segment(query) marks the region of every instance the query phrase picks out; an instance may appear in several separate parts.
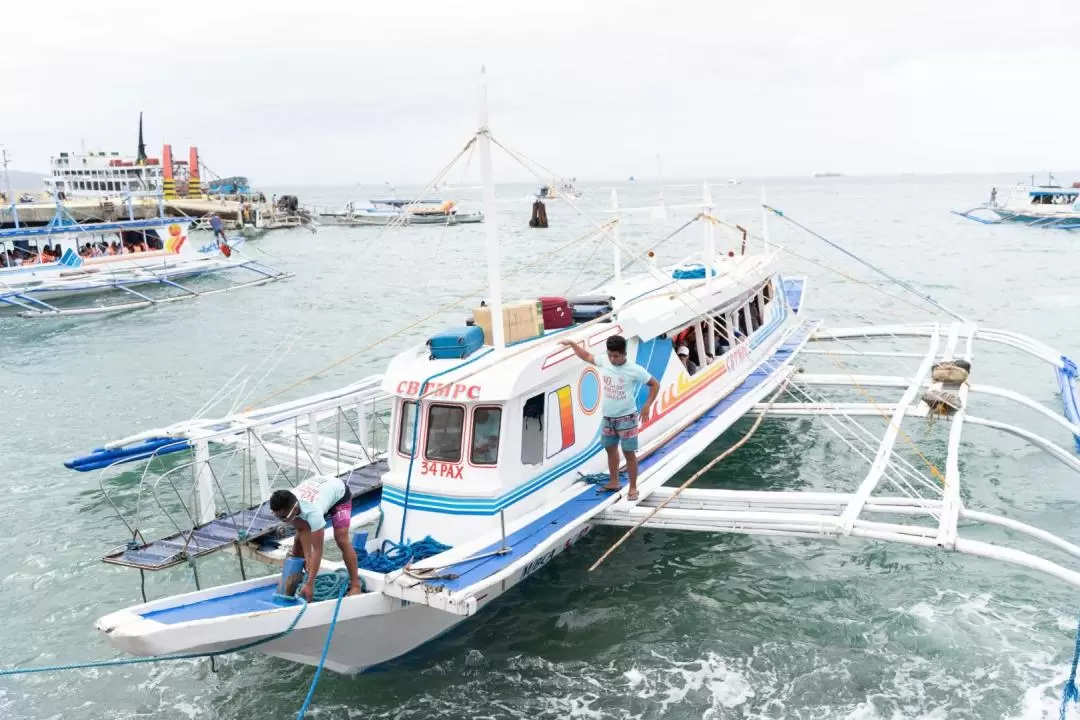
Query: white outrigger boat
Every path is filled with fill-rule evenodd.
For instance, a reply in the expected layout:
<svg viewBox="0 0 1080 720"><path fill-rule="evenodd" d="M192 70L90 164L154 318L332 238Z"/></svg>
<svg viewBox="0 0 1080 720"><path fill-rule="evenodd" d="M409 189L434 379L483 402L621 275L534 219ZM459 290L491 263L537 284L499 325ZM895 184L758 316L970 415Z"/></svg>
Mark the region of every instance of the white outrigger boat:
<svg viewBox="0 0 1080 720"><path fill-rule="evenodd" d="M1036 227L1073 230L1080 229L1080 183L1074 183L1072 187L1063 187L1057 184L1051 174L1046 185L1036 185L1033 178L1030 184L1020 183L1010 188L1004 200L999 200L997 188L992 188L990 200L975 208L964 211L951 211L956 215L985 224L1016 223Z"/></svg>
<svg viewBox="0 0 1080 720"><path fill-rule="evenodd" d="M54 222L42 227L24 226L0 230L0 311L11 310L24 317L91 314L127 310L203 296L284 279L292 275L239 256L244 238L231 238L225 248L213 241L199 245L188 237L189 223L182 219L164 217L163 212L157 218L81 224L66 216L59 202ZM223 277L226 283L198 289L180 283L192 278Z"/></svg>
<svg viewBox="0 0 1080 720"><path fill-rule="evenodd" d="M455 200L409 200L388 199L384 200L370 200L368 204L359 206L352 202L348 203L340 210L318 209L312 210L312 215L318 224L329 225L356 226L439 225L453 225L479 223L484 222L484 214L480 212L461 212Z"/></svg>
<svg viewBox="0 0 1080 720"><path fill-rule="evenodd" d="M425 342L396 355L384 372L332 392L225 417L185 422L113 442L67 464L75 470L101 472L103 489L127 525L131 540L107 554L104 561L148 571L194 562L203 555L236 548L242 556L279 564L292 542L265 502L274 488L294 485L313 475L339 475L353 491L353 528L367 553L360 570L362 594L300 605L276 596L278 576L259 577L143 603L102 616L96 625L114 646L134 655L217 651L264 640L255 650L301 663L324 665L343 674L367 670L414 650L488 607L599 525L788 536L824 540L884 540L999 560L1044 572L1080 588L1080 571L1011 545L1009 535L990 540L965 538L969 524L998 526L1046 544L1068 562L1080 559L1080 548L1026 524L966 507L961 497L960 440L965 425L982 425L1022 437L1080 473L1080 461L1062 446L1013 424L970 415L970 401L984 397L1006 398L1049 418L1071 442L1080 437L1075 365L1061 354L1029 338L962 321L825 329L806 309L807 280L780 272L780 250L766 241L742 254L717 252L709 197L703 200L704 243L701 255L663 269L641 257L636 275L623 272L622 253L636 254L620 240L617 221L598 229L614 246L614 277L591 292L589 303L611 304L592 318L509 345L505 343L497 223L488 226L491 335L483 349L463 347L461 359L433 359ZM869 467L845 489L831 491L844 479L830 476L822 489L791 491L672 488L666 484L742 418L761 416L820 416ZM628 338L630 360L647 368L663 388L640 436L639 500L597 491L591 480L607 466L600 444L600 376L559 342L574 339L597 353L615 333ZM1009 389L968 383L976 342L999 343L1046 361L1056 373L1066 408L1066 418ZM801 372L795 362L856 356L862 361L913 357L918 366L903 375ZM923 467L904 458L904 421L935 417L947 451ZM119 506L107 490L115 466L145 461L139 498ZM672 339L695 327L693 344L703 366L691 376L677 358ZM487 120L482 116L478 141L488 213L494 205ZM892 389L890 400L827 399L819 389ZM428 537L450 548L407 564L392 561ZM479 411L498 415L494 446L475 431ZM149 541L146 528L154 514L174 524L178 531ZM898 349L914 338L926 343L914 354ZM183 452L190 461L165 463L160 456ZM877 430L855 418L877 418ZM326 570L342 566L324 558ZM870 340L868 351L852 346Z"/></svg>

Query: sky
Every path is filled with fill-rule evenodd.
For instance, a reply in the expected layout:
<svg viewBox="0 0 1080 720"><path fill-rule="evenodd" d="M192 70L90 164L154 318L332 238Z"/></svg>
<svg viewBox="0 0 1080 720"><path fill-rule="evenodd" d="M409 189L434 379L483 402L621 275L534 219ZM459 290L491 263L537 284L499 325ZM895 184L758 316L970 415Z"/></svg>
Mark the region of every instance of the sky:
<svg viewBox="0 0 1080 720"><path fill-rule="evenodd" d="M287 186L424 183L456 155L477 127L479 68L486 66L492 136L558 174L584 181L656 176L659 154L665 178L795 177L825 171L866 174L1069 170L1080 167L1080 95L1077 74L1080 1L1049 0L1033 5L1015 2L906 0L899 2L672 0L473 0L268 2L187 0L181 3L53 0L46 11L31 2L6 6L0 65L12 73L0 85L0 139L19 170L45 172L49 157L65 150L135 151L138 113L142 111L151 156L167 141L182 158L195 143L205 164L218 175L246 174L256 185ZM523 168L497 151L495 174L507 182L528 179Z"/></svg>

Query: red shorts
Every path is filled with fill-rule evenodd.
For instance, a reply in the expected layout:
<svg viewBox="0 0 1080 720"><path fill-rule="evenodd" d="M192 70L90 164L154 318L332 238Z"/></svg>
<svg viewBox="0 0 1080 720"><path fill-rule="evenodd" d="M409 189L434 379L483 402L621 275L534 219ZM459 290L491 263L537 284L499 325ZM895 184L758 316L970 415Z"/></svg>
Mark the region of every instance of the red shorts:
<svg viewBox="0 0 1080 720"><path fill-rule="evenodd" d="M346 488L345 496L335 505L331 508L330 512L331 522L334 529L350 527L352 506L351 499L351 492Z"/></svg>

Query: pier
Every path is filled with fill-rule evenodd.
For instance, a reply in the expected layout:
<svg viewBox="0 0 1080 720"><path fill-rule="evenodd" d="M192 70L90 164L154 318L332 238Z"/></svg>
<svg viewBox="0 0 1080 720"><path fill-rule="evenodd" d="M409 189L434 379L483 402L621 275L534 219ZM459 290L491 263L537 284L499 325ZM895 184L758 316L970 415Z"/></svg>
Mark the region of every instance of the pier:
<svg viewBox="0 0 1080 720"><path fill-rule="evenodd" d="M156 195L107 198L83 198L58 201L43 193L35 193L36 200L32 202L11 203L12 197L0 205L0 228L23 226L46 225L57 215L59 206L69 218L79 222L108 222L124 219L149 219L163 213L167 216L201 218L217 213L227 227L236 227L240 225L244 203L238 200L202 198L185 198L164 199ZM248 202L253 218L257 210L262 217L269 219L278 214L269 202ZM22 194L17 191L12 194L16 199Z"/></svg>

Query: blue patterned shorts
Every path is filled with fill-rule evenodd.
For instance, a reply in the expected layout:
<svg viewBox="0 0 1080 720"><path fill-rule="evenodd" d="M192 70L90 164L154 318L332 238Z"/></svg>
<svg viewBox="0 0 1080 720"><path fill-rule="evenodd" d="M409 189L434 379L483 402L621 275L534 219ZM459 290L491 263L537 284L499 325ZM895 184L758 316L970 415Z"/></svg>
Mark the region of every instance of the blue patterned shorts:
<svg viewBox="0 0 1080 720"><path fill-rule="evenodd" d="M602 447L607 448L620 444L623 450L636 451L638 446L639 416L637 413L618 417L602 417L602 428L601 443Z"/></svg>

